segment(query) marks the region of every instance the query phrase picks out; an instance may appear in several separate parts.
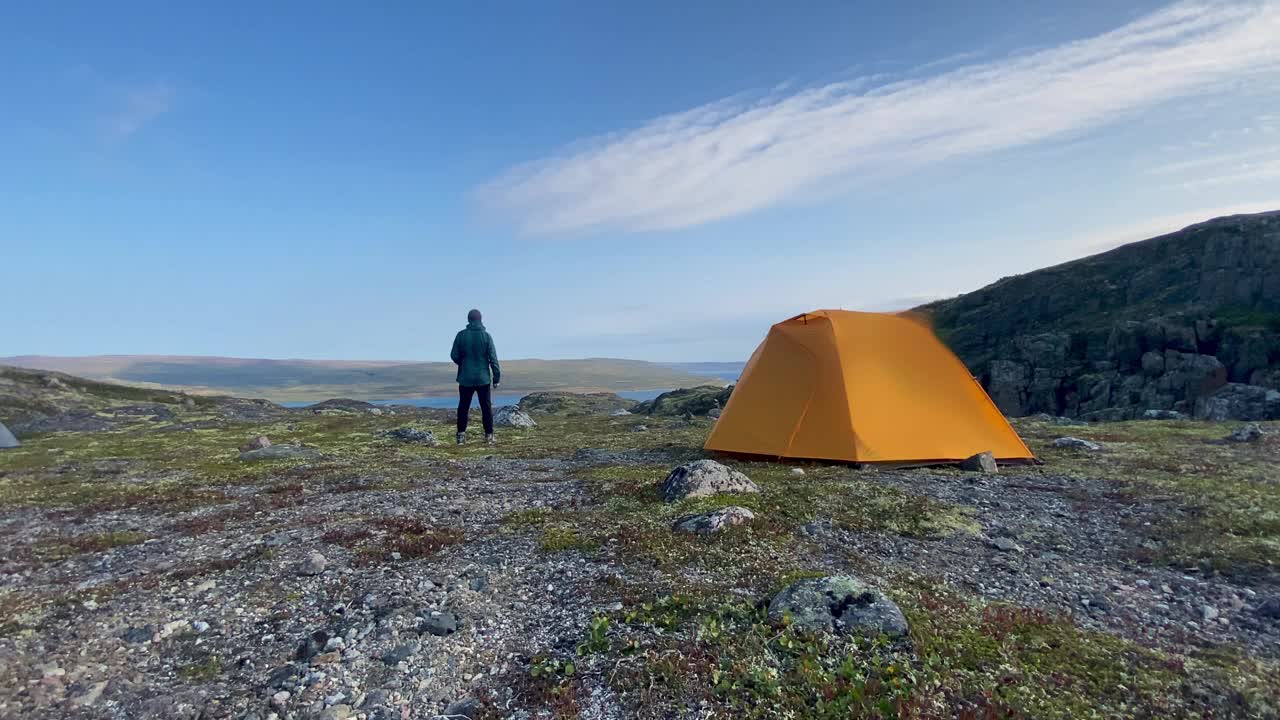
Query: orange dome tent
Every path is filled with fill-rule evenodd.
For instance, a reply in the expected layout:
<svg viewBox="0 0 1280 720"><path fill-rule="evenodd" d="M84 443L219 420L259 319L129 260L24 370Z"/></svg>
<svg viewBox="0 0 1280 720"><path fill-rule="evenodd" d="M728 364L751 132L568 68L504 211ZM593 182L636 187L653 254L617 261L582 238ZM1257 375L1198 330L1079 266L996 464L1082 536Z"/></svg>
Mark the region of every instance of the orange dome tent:
<svg viewBox="0 0 1280 720"><path fill-rule="evenodd" d="M818 310L775 324L751 358L704 447L709 450L786 458L875 463L941 463L959 461L986 450L1002 461L1031 461L1035 458L963 363L945 347L924 322L910 315L827 310Z"/></svg>

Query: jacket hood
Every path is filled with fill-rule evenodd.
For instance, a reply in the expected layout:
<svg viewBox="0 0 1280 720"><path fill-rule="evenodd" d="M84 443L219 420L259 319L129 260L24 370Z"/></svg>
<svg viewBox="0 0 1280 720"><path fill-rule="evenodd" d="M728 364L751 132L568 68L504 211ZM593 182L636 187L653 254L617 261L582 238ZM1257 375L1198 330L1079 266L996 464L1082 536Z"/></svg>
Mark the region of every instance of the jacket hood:
<svg viewBox="0 0 1280 720"><path fill-rule="evenodd" d="M468 322L466 329L469 330L486 330L482 322L477 321L475 322Z"/></svg>

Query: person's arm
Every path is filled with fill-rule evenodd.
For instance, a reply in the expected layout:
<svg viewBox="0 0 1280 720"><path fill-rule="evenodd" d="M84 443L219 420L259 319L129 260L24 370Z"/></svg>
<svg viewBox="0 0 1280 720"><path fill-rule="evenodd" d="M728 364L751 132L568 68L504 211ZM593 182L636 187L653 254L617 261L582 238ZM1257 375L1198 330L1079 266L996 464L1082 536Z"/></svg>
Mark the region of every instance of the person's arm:
<svg viewBox="0 0 1280 720"><path fill-rule="evenodd" d="M460 365L462 360L461 343L461 334L455 336L455 337L450 356L455 365Z"/></svg>
<svg viewBox="0 0 1280 720"><path fill-rule="evenodd" d="M487 346L487 359L492 373L493 385L496 386L500 384L501 374L501 370L494 343L491 336L489 336Z"/></svg>

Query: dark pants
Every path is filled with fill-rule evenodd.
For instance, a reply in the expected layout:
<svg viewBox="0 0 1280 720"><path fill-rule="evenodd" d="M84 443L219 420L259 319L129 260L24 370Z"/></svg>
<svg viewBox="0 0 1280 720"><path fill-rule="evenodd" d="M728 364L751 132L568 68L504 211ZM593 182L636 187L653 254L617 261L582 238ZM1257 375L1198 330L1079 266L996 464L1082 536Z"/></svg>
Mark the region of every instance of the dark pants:
<svg viewBox="0 0 1280 720"><path fill-rule="evenodd" d="M473 394L478 396L482 417L483 424L486 435L493 433L493 416L491 400L491 386L459 386L459 402L457 416L457 431L461 433L465 432L468 426L469 414Z"/></svg>

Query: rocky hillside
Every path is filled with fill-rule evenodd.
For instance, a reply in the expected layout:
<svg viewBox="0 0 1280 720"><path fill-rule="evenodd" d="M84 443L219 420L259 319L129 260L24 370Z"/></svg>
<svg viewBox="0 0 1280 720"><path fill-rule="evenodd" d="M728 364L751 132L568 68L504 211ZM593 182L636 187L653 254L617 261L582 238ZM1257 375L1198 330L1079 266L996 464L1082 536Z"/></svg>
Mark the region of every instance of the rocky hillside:
<svg viewBox="0 0 1280 720"><path fill-rule="evenodd" d="M1280 213L1276 212L1219 218L1073 262L1002 280L977 291L919 308L932 317L939 334L966 363L1006 414L1018 416L1042 412L1098 420L1123 419L1176 412L1214 419L1271 419L1280 417Z"/></svg>

